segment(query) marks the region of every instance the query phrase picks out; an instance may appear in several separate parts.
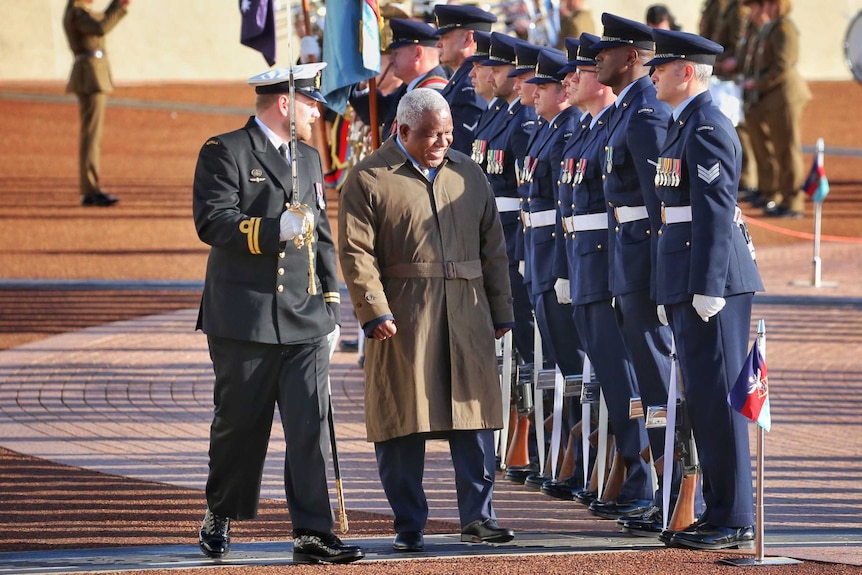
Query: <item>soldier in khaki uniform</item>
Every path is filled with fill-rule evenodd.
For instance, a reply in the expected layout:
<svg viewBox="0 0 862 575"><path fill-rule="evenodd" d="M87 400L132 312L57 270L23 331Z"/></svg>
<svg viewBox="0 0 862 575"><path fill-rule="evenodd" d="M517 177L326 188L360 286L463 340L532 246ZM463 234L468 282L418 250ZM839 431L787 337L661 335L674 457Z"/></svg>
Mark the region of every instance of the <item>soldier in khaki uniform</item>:
<svg viewBox="0 0 862 575"><path fill-rule="evenodd" d="M131 0L113 0L103 14L92 12L90 8L93 0L68 0L64 15L63 24L70 48L74 56L74 62L66 91L78 95L81 123L79 164L80 168L80 188L83 206L110 206L120 200L101 191L99 180L100 164L100 148L105 106L108 94L114 90L105 47L105 37L127 13Z"/></svg>
<svg viewBox="0 0 862 575"><path fill-rule="evenodd" d="M717 28L722 9L722 0L706 0L702 10L698 28L699 35L712 40Z"/></svg>
<svg viewBox="0 0 862 575"><path fill-rule="evenodd" d="M560 3L560 29L558 35L556 46L558 50L565 50L565 38L577 38L583 33L594 33L595 26L592 14L589 10L584 9L585 0L566 0Z"/></svg>
<svg viewBox="0 0 862 575"><path fill-rule="evenodd" d="M717 41L725 47L725 52L716 58L715 73L719 78L728 80L732 79L740 83L746 77L752 76L758 26L751 21L748 7L738 0L730 0L724 10ZM740 177L738 201L750 201L754 207L762 207L765 203L758 193L758 178L757 163L745 119L743 116L736 128L742 148L742 169ZM735 37L735 43L729 43Z"/></svg>
<svg viewBox="0 0 862 575"><path fill-rule="evenodd" d="M807 84L796 68L799 50L799 31L788 15L791 9L791 0L744 0L750 6L752 21L760 26L753 58L753 75L745 79L743 86L751 103L747 111L747 124L757 160L760 196L765 200L764 214L768 216L802 218L805 197L801 187L805 177L801 146L801 121L804 108L812 96Z"/></svg>

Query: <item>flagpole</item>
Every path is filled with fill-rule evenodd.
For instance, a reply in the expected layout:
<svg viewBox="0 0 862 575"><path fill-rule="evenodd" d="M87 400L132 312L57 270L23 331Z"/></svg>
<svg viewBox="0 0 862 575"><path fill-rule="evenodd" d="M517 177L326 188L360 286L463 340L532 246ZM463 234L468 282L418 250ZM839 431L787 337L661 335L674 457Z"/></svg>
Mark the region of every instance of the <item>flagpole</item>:
<svg viewBox="0 0 862 575"><path fill-rule="evenodd" d="M756 424L757 431L756 444L756 480L755 491L756 495L755 506L755 557L739 557L720 559L721 563L737 566L764 566L798 564L802 561L787 557L765 557L765 515L764 511L765 451L765 431L761 425ZM760 319L758 325L756 344L764 364L766 364L766 334L765 321Z"/></svg>
<svg viewBox="0 0 862 575"><path fill-rule="evenodd" d="M759 564L763 562L764 558L764 540L765 536L764 513L764 472L765 450L765 436L763 427L760 425L756 425L757 436L756 441L756 467L757 471L756 482L756 517L755 561ZM759 321L757 335L757 343L764 361L766 361L766 336L765 321L761 318Z"/></svg>
<svg viewBox="0 0 862 575"><path fill-rule="evenodd" d="M815 221L814 244L813 267L813 278L812 285L817 288L821 287L821 271L822 267L820 254L821 234L822 210L822 201L815 201ZM824 157L824 142L823 138L818 138L816 146L817 161L823 167Z"/></svg>

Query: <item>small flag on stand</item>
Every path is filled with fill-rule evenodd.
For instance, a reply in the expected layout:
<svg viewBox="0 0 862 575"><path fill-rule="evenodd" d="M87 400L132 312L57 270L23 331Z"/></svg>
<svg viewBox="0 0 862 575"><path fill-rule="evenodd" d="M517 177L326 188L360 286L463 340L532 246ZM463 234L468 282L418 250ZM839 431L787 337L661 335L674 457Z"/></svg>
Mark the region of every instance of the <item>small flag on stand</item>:
<svg viewBox="0 0 862 575"><path fill-rule="evenodd" d="M241 44L260 51L269 66L273 66L276 61L276 33L273 0L240 0L239 5L242 19L241 30Z"/></svg>
<svg viewBox="0 0 862 575"><path fill-rule="evenodd" d="M756 340L733 387L727 397L728 402L732 408L747 418L761 426L764 430L769 431L771 426L771 422L768 392L767 367Z"/></svg>
<svg viewBox="0 0 862 575"><path fill-rule="evenodd" d="M815 153L813 164L807 177L802 187L803 190L810 199L817 203L823 202L829 192L829 184L821 158L823 153Z"/></svg>

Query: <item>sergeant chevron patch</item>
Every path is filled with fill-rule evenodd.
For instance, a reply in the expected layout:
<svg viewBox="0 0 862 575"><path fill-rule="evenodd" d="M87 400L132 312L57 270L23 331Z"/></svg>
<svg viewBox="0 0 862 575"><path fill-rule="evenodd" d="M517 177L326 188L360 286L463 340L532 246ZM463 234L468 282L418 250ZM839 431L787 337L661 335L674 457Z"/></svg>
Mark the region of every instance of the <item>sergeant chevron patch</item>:
<svg viewBox="0 0 862 575"><path fill-rule="evenodd" d="M697 167L698 177L702 180L708 184L710 184L716 180L720 175L720 168L718 162L716 162L715 165L710 168L704 167L698 164Z"/></svg>

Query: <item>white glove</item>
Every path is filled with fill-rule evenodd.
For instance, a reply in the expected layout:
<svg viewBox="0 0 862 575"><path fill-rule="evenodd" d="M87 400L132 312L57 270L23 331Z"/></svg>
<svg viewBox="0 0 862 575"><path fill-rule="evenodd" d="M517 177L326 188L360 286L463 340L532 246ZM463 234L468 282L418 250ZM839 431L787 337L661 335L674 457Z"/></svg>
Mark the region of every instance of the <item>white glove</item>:
<svg viewBox="0 0 862 575"><path fill-rule="evenodd" d="M521 259L518 263L518 272L522 277L525 276L525 261Z"/></svg>
<svg viewBox="0 0 862 575"><path fill-rule="evenodd" d="M660 303L657 307L657 316L659 321L662 325L667 326L668 322L666 313L665 306Z"/></svg>
<svg viewBox="0 0 862 575"><path fill-rule="evenodd" d="M317 36L303 36L299 41L299 61L304 64L308 64L310 62L320 62L320 44L317 40Z"/></svg>
<svg viewBox="0 0 862 575"><path fill-rule="evenodd" d="M319 62L321 57L321 49L317 37L313 35L302 37L300 41L300 62L304 64L314 61L315 62Z"/></svg>
<svg viewBox="0 0 862 575"><path fill-rule="evenodd" d="M307 219L308 218L290 211L286 211L282 213L280 220L280 241L290 241L304 232L304 224Z"/></svg>
<svg viewBox="0 0 862 575"><path fill-rule="evenodd" d="M572 302L570 290L570 280L562 278L557 278L554 287L558 304L571 304Z"/></svg>
<svg viewBox="0 0 862 575"><path fill-rule="evenodd" d="M699 294L694 294L692 302L693 307L704 322L708 322L710 318L718 313L722 310L726 303L725 298L714 296L707 296Z"/></svg>
<svg viewBox="0 0 862 575"><path fill-rule="evenodd" d="M329 358L331 359L336 349L337 344L341 333L340 326L336 323L334 330L326 336L329 349Z"/></svg>

